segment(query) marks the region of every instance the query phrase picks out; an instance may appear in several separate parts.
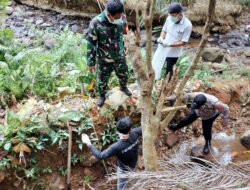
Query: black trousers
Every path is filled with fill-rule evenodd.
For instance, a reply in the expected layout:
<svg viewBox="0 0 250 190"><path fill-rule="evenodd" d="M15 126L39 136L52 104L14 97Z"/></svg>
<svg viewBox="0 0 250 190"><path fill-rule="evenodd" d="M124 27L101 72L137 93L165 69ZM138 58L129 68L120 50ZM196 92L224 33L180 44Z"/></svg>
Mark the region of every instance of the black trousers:
<svg viewBox="0 0 250 190"><path fill-rule="evenodd" d="M218 112L214 117L207 120L202 120L203 135L206 141L211 141L212 137L212 129L213 123L217 117L222 113L220 112ZM180 120L177 126L177 128L181 128L185 126L190 124L195 121L198 117L195 111L192 111L188 113L184 118Z"/></svg>
<svg viewBox="0 0 250 190"><path fill-rule="evenodd" d="M176 63L178 59L178 57L167 57L166 60L166 65L167 63L166 68L166 76L169 72L170 74L170 79L169 79L170 81L173 75L173 68Z"/></svg>

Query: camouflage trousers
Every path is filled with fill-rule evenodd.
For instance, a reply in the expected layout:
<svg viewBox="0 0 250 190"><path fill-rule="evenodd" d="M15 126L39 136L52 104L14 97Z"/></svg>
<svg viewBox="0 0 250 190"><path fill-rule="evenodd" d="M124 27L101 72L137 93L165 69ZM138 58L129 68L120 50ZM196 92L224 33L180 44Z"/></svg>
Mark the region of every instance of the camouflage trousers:
<svg viewBox="0 0 250 190"><path fill-rule="evenodd" d="M109 79L113 71L115 71L117 78L118 76L120 87L124 87L127 85L128 77L128 67L125 60L122 61L109 63L107 63L103 61L99 61L97 65L97 92L99 96L107 94L106 93L106 91Z"/></svg>

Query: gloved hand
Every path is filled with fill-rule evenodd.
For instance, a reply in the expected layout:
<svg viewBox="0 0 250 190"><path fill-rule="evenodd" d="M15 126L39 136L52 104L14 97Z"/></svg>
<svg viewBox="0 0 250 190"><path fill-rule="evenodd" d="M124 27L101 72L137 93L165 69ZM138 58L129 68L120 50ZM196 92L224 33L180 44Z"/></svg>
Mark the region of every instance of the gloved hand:
<svg viewBox="0 0 250 190"><path fill-rule="evenodd" d="M162 44L164 39L161 37L160 36L157 40L157 44L158 43Z"/></svg>
<svg viewBox="0 0 250 190"><path fill-rule="evenodd" d="M178 129L177 126L179 126L175 123L173 123L168 126L169 129L174 131Z"/></svg>
<svg viewBox="0 0 250 190"><path fill-rule="evenodd" d="M91 144L91 142L88 135L84 134L82 134L81 138L82 142L88 146L92 145Z"/></svg>
<svg viewBox="0 0 250 190"><path fill-rule="evenodd" d="M170 47L172 45L170 43L163 41L162 44L164 47Z"/></svg>

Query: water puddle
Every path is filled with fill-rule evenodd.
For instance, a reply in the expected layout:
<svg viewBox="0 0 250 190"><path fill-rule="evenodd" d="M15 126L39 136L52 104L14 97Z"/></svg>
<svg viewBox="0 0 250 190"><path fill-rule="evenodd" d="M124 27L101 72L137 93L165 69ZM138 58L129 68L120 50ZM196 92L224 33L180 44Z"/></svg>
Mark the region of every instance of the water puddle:
<svg viewBox="0 0 250 190"><path fill-rule="evenodd" d="M233 162L234 163L248 161L250 158L250 150L249 150L243 146L240 142L240 137L234 134L230 135L225 134L227 133L222 132L220 133L213 134L212 147L212 154L204 155L201 153L201 157L199 155L198 157L202 158L210 161L219 163L221 165L228 165L228 164ZM190 160L190 155L191 149L196 148L201 152L203 148L204 144L204 140L202 136L201 137L197 139L193 139L190 141L183 142L175 153L175 154L172 155L170 160L174 161L174 163L176 163Z"/></svg>
<svg viewBox="0 0 250 190"><path fill-rule="evenodd" d="M213 139L213 146L217 148L219 153L220 163L226 165L230 162L233 162L246 161L250 159L250 150L249 150L243 146L240 142L240 137L236 136L235 134L229 135L228 135L225 133L221 132L214 135Z"/></svg>

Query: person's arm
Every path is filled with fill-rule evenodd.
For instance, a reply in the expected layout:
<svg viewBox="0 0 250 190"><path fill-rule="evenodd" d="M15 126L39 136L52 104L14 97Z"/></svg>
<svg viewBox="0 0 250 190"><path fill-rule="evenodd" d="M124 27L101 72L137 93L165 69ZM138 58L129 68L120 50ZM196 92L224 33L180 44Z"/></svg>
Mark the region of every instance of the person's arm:
<svg viewBox="0 0 250 190"><path fill-rule="evenodd" d="M93 153L96 158L101 159L105 159L114 155L116 150L115 147L115 145L114 144L110 146L106 149L102 151L99 151L94 145L90 144L89 143L88 147L92 153Z"/></svg>
<svg viewBox="0 0 250 190"><path fill-rule="evenodd" d="M142 136L142 131L141 127L137 127L137 128L132 129L132 132L136 133L138 136Z"/></svg>
<svg viewBox="0 0 250 190"><path fill-rule="evenodd" d="M216 102L214 106L215 106L215 110L216 108L217 110L222 112L222 124L225 126L227 126L229 121L229 109L228 105L225 104L221 102Z"/></svg>
<svg viewBox="0 0 250 190"><path fill-rule="evenodd" d="M182 39L180 40L182 41L176 42L170 45L170 47L179 47L187 45L187 44L189 41L190 36L192 31L192 26L193 25L189 26L186 28L185 28Z"/></svg>
<svg viewBox="0 0 250 190"><path fill-rule="evenodd" d="M186 102L190 101L194 98L195 94L193 93L185 93L183 97L184 101ZM174 103L176 100L176 95L172 95L168 97L167 96L166 100L172 103Z"/></svg>
<svg viewBox="0 0 250 190"><path fill-rule="evenodd" d="M162 29L160 36L162 39L166 39L165 38L167 34L167 24L168 26L167 22L167 18L165 22L165 23Z"/></svg>
<svg viewBox="0 0 250 190"><path fill-rule="evenodd" d="M88 31L86 35L87 45L87 63L89 67L94 67L96 63L96 49L98 37L97 38L96 25L96 20L92 20L90 23Z"/></svg>

